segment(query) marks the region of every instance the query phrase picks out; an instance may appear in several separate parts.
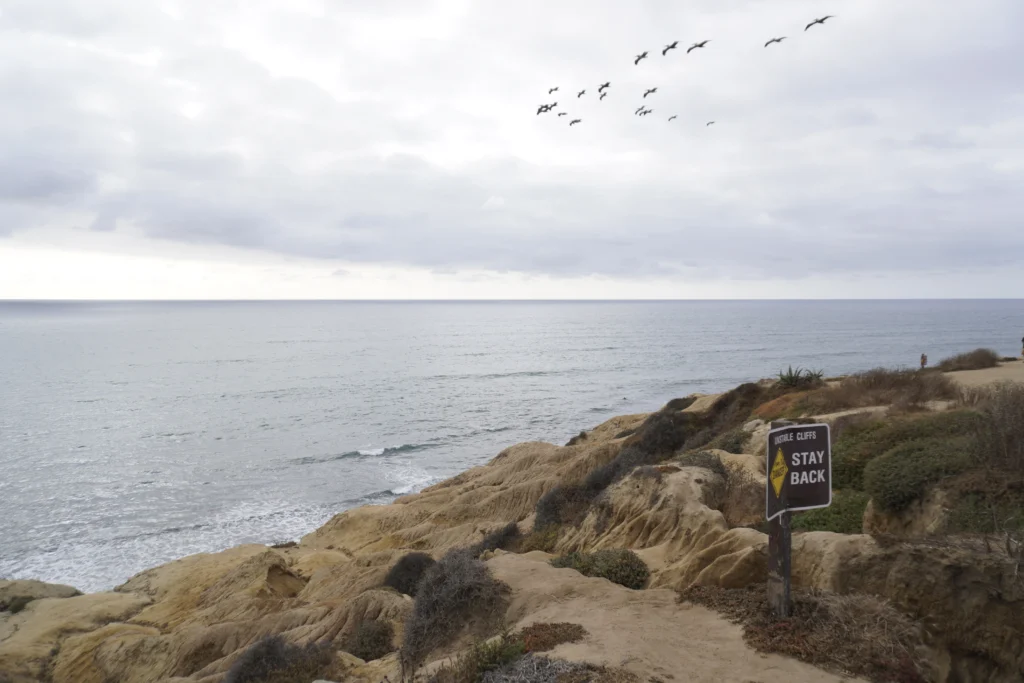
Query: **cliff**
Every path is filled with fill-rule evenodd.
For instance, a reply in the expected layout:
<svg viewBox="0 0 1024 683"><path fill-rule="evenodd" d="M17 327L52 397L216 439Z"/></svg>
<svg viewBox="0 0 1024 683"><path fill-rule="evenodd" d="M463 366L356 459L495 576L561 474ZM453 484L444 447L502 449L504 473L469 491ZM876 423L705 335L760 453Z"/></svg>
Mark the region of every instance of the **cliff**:
<svg viewBox="0 0 1024 683"><path fill-rule="evenodd" d="M836 456L851 468L850 441L895 424L923 428L921 420L968 410L982 414L993 398L977 397L970 407L943 386L938 399L917 386L877 393L854 391L846 379L823 385L769 382L741 386L728 394L675 400L656 414L614 417L564 446L535 442L508 447L488 463L391 504L346 510L290 547L245 546L187 557L139 574L111 592L79 596L73 589L28 582L0 582L0 598L20 605L0 615L0 680L64 683L219 683L243 651L267 636L281 635L288 644L330 643L339 649L365 621L388 622L399 645L415 600L383 585L390 567L412 550L439 558L447 551L480 543L484 536L514 521L522 537L482 556L491 575L508 587L499 621L513 629L536 623L570 622L585 627L586 638L551 649L551 657L616 668L642 681L806 681L851 680L793 658L757 652L745 638L743 626L678 595L699 587L734 590L765 584L767 540L763 530L765 420L780 412L837 425ZM911 656L923 681L1012 681L1024 678L1024 574L1013 534L1004 528L969 534L950 529L950 515L979 500L968 484L974 470L961 468L926 480L913 503L895 511L872 501L850 534L815 529L793 535L793 579L798 588L881 597L921 627L921 648ZM634 590L549 564L552 555L624 547L635 551L651 571L645 590ZM371 683L402 678L396 652L369 663L339 651L328 669L336 680ZM427 670L496 632L468 627L430 654ZM1012 481L1003 477L999 502L1017 505ZM558 520L538 528L538 504L547 516L556 497ZM899 441L875 447L869 462L911 442ZM585 493L605 471L598 494Z"/></svg>

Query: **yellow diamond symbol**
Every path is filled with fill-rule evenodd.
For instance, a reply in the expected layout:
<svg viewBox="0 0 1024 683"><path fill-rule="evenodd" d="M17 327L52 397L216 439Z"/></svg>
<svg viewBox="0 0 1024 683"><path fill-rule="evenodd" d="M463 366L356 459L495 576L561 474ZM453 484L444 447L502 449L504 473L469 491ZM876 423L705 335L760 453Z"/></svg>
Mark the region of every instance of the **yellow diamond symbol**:
<svg viewBox="0 0 1024 683"><path fill-rule="evenodd" d="M777 452L770 473L770 480L775 491L777 499L780 495L782 487L789 469L786 464L781 447Z"/></svg>

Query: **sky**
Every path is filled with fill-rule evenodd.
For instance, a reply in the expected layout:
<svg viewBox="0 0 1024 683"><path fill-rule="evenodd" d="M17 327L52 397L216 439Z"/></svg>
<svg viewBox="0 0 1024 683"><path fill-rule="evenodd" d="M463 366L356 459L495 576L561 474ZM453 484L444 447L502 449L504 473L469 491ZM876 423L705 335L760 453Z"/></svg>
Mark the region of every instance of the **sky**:
<svg viewBox="0 0 1024 683"><path fill-rule="evenodd" d="M826 298L1023 297L1024 284L1024 3L1019 0L690 0L581 0L497 2L454 0L0 0L0 299ZM805 24L827 13L835 17L804 31ZM554 111L537 115L537 105L558 101ZM608 80L607 97L597 100L597 87Z"/></svg>

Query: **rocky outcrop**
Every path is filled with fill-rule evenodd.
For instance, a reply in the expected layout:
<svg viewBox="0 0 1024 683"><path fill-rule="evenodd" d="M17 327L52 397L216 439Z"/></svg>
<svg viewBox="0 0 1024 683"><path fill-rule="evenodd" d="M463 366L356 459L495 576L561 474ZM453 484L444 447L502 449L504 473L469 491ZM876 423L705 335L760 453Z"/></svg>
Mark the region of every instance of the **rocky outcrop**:
<svg viewBox="0 0 1024 683"><path fill-rule="evenodd" d="M0 613L0 669L18 683L47 677L55 683L219 682L236 658L260 638L277 633L293 643L342 642L362 619L390 621L399 642L412 599L380 587L386 572L404 553L414 550L439 556L451 548L468 546L512 520L528 531L538 498L558 484L581 482L587 473L613 460L645 415L616 417L590 431L572 447L530 442L505 449L489 463L391 504L344 511L291 547L241 546L223 552L191 556L139 574L109 593L72 597L73 589L0 583L0 595L35 595L18 614ZM697 585L740 587L766 581L767 537L753 527L763 519L765 422L748 423L747 454L714 453L724 466L699 467L679 458L634 471L599 494L578 525L560 530L557 551L633 548L651 568L650 590L636 592L545 565L543 554L512 555L498 552L487 561L494 574L513 589L507 620L513 624L544 619L576 620L592 632L587 642L560 647L556 654L625 667L641 675L666 678L665 671L692 671L692 680L800 680L810 669L789 660L770 658L778 676L765 674L764 659L745 648L737 628L695 607L675 605L674 591ZM1024 676L1024 596L1012 562L995 551L922 544L883 544L870 536L812 532L793 537L793 576L796 586L881 595L930 626L950 681L1011 681ZM341 656L348 680L379 683L385 675L397 681L395 656L367 663ZM668 637L678 644L681 632L694 648L660 647ZM691 412L716 401L707 396L686 407Z"/></svg>

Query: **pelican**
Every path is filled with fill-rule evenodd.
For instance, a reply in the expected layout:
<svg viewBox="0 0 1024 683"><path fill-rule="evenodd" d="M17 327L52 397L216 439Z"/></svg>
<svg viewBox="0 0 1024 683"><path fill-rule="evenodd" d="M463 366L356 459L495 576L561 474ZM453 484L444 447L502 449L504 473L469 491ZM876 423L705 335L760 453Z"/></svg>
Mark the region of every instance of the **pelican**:
<svg viewBox="0 0 1024 683"><path fill-rule="evenodd" d="M577 95L578 98L582 96L582 95L586 93L586 89L579 91Z"/></svg>
<svg viewBox="0 0 1024 683"><path fill-rule="evenodd" d="M706 125L706 127L711 125L715 123L715 121L709 121Z"/></svg>
<svg viewBox="0 0 1024 683"><path fill-rule="evenodd" d="M607 95L607 93L606 92L602 92L599 97L599 100L603 100Z"/></svg>
<svg viewBox="0 0 1024 683"><path fill-rule="evenodd" d="M665 46L662 52L663 56L665 56L669 50L676 49L679 41L677 40Z"/></svg>
<svg viewBox="0 0 1024 683"><path fill-rule="evenodd" d="M677 118L677 115L673 115L668 118L668 121L671 121Z"/></svg>
<svg viewBox="0 0 1024 683"><path fill-rule="evenodd" d="M693 50L699 48L703 48L711 40L706 40L693 44L687 51L687 55Z"/></svg>
<svg viewBox="0 0 1024 683"><path fill-rule="evenodd" d="M638 65L639 61L648 57L648 53L649 52L645 51L640 54L636 56L634 63L636 65Z"/></svg>
<svg viewBox="0 0 1024 683"><path fill-rule="evenodd" d="M567 115L567 112L561 112L557 113L558 118L559 117Z"/></svg>
<svg viewBox="0 0 1024 683"><path fill-rule="evenodd" d="M574 119L568 124L571 126L581 122L581 119Z"/></svg>
<svg viewBox="0 0 1024 683"><path fill-rule="evenodd" d="M825 21L830 18L834 18L834 15L827 15L823 17L816 19L810 23L805 27L805 32L811 27L817 24L821 24L824 25Z"/></svg>
<svg viewBox="0 0 1024 683"><path fill-rule="evenodd" d="M772 38L772 39L765 43L764 47L766 48L770 45L774 43L780 43L784 40L786 39L786 35L781 37Z"/></svg>
<svg viewBox="0 0 1024 683"><path fill-rule="evenodd" d="M550 88L548 92L551 94L559 90L559 88L557 87L552 87L554 88Z"/></svg>
<svg viewBox="0 0 1024 683"><path fill-rule="evenodd" d="M641 105L634 113L635 115L639 115L644 109L644 105Z"/></svg>
<svg viewBox="0 0 1024 683"><path fill-rule="evenodd" d="M601 92L605 89L610 87L610 82L606 82L600 86L597 92Z"/></svg>
<svg viewBox="0 0 1024 683"><path fill-rule="evenodd" d="M539 115L548 111L551 109L550 105L540 105L537 111L537 115Z"/></svg>
<svg viewBox="0 0 1024 683"><path fill-rule="evenodd" d="M657 89L657 87L646 90L643 96L645 98L650 94L656 93Z"/></svg>

